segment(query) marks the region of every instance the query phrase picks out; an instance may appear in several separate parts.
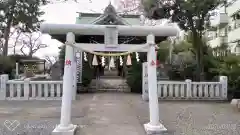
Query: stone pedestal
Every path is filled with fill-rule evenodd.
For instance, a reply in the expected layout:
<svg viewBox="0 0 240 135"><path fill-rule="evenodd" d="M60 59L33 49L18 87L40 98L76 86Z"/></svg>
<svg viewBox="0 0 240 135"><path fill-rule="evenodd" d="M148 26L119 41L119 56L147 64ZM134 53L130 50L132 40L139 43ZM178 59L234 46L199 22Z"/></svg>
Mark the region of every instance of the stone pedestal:
<svg viewBox="0 0 240 135"><path fill-rule="evenodd" d="M76 131L77 127L77 125L70 124L68 127L64 127L60 125L59 125L52 131L52 135L74 135Z"/></svg>
<svg viewBox="0 0 240 135"><path fill-rule="evenodd" d="M150 135L161 135L163 134L168 130L160 123L156 125L152 125L151 123L146 123L148 124L144 124L144 128L147 134Z"/></svg>
<svg viewBox="0 0 240 135"><path fill-rule="evenodd" d="M240 111L240 99L232 99L231 103L230 104L233 108L235 110Z"/></svg>

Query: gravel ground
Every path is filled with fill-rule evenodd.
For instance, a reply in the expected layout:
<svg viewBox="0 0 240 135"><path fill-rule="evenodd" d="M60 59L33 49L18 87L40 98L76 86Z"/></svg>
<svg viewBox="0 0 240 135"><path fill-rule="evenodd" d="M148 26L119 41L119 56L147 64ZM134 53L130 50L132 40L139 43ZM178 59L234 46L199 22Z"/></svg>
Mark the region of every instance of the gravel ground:
<svg viewBox="0 0 240 135"><path fill-rule="evenodd" d="M101 134L108 135L145 135L143 124L149 122L148 102L141 100L141 95L116 93L99 93L97 94L86 94L80 95L76 101L73 101L72 110L72 123L78 125L77 135L97 135ZM164 135L240 135L240 113L232 109L229 103L203 102L181 101L160 101L159 108L161 121L168 130ZM61 101L0 101L0 135L47 135L59 124L60 118L60 113Z"/></svg>

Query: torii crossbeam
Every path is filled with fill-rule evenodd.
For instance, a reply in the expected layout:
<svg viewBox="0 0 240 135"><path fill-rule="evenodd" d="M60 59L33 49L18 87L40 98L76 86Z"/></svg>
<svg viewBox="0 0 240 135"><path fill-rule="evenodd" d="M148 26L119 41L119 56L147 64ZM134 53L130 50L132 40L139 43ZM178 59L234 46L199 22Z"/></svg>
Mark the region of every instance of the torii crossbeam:
<svg viewBox="0 0 240 135"><path fill-rule="evenodd" d="M116 35L111 35L116 38L112 41L115 42L118 35L128 36L146 36L147 38L146 44L149 46L144 51L148 51L148 77L149 99L150 122L143 125L147 133L157 133L168 130L159 122L159 112L157 90L157 81L156 68L156 64L152 64L156 62L155 45L155 36L161 36L165 37L172 36L176 36L178 32L177 29L170 26L131 26L109 25L93 25L71 24L41 24L41 32L51 34L67 34L66 41L66 48L65 59L67 60L74 61L73 46L75 43L75 34L86 35L105 35L107 27L114 27L116 31L115 32ZM65 65L64 71L63 84L62 108L61 111L61 120L59 125L54 129L53 133L56 134L73 135L77 125L73 125L70 120L71 116L71 104L73 88L73 80L72 82L73 74L74 64L69 65ZM122 51L127 51L129 48L125 45L124 47L120 47ZM104 51L104 44L102 44L101 50L92 49L95 51ZM121 45L117 46L113 46L112 50L117 50ZM75 45L81 45L80 43Z"/></svg>

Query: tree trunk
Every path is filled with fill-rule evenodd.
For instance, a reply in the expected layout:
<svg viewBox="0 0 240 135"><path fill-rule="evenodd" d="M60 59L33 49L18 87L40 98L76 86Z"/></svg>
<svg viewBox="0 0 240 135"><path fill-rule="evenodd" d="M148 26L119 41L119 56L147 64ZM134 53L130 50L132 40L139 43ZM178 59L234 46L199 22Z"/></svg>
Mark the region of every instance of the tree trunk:
<svg viewBox="0 0 240 135"><path fill-rule="evenodd" d="M28 57L29 55L32 59L33 53L32 49L29 49L29 52Z"/></svg>
<svg viewBox="0 0 240 135"><path fill-rule="evenodd" d="M14 51L13 49L14 56L16 53L16 46L14 46Z"/></svg>
<svg viewBox="0 0 240 135"><path fill-rule="evenodd" d="M14 49L13 47L14 50L13 51L15 56L16 52L16 48L19 38L21 34L22 33L18 34L18 37L17 35L16 40L14 44ZM13 32L13 34L14 34L14 33Z"/></svg>
<svg viewBox="0 0 240 135"><path fill-rule="evenodd" d="M13 0L12 6L10 8L9 14L7 14L7 25L4 31L4 37L3 37L5 41L3 47L3 56L7 56L8 54L8 44L10 31L13 19L13 15L16 4L16 0Z"/></svg>
<svg viewBox="0 0 240 135"><path fill-rule="evenodd" d="M197 81L201 81L204 80L204 72L203 68L204 70L203 66L204 68L203 61L203 45L201 40L198 34L197 33L193 33L193 43L195 47L194 47L196 51L196 56L197 66L196 73L197 71L196 75L196 79Z"/></svg>
<svg viewBox="0 0 240 135"><path fill-rule="evenodd" d="M5 40L3 48L3 56L7 56L8 54L8 44L10 31L13 18L13 14L10 14L8 17L7 21L7 25L4 31L4 40Z"/></svg>

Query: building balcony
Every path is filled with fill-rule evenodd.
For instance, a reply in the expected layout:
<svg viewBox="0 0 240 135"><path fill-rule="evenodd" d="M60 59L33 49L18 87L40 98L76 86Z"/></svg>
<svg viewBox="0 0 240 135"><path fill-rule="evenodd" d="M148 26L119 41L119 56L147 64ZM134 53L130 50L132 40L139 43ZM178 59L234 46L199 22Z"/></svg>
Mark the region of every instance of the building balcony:
<svg viewBox="0 0 240 135"><path fill-rule="evenodd" d="M228 13L221 13L217 15L214 19L211 24L213 27L217 27L221 28L225 27L228 23L229 22L229 18L227 14Z"/></svg>
<svg viewBox="0 0 240 135"><path fill-rule="evenodd" d="M239 41L240 39L240 34L239 36L240 31L240 27L234 29L228 33L228 41L229 43L233 43Z"/></svg>
<svg viewBox="0 0 240 135"><path fill-rule="evenodd" d="M228 16L231 16L235 13L239 11L240 8L239 4L240 6L240 0L233 0L233 2L227 6L227 10Z"/></svg>
<svg viewBox="0 0 240 135"><path fill-rule="evenodd" d="M225 36L219 36L221 37L217 37L213 39L208 41L209 45L213 48L217 47L224 43L227 43L227 37Z"/></svg>

